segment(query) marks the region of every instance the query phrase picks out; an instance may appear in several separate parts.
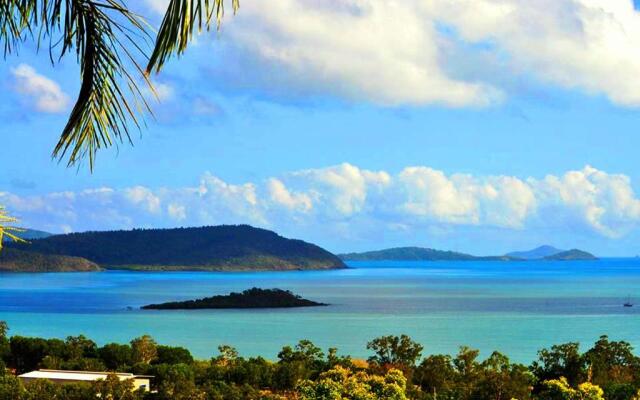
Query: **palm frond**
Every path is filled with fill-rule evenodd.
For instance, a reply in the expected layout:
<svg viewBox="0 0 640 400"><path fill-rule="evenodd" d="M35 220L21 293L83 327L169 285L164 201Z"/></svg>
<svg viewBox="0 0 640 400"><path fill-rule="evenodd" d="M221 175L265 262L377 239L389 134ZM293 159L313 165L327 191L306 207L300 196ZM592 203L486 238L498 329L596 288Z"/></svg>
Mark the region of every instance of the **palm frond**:
<svg viewBox="0 0 640 400"><path fill-rule="evenodd" d="M171 0L162 22L156 38L155 45L146 69L147 75L154 71L159 72L168 58L175 54L180 55L185 51L195 29L200 32L203 28L210 29L215 15L215 24L219 29L224 13L224 0ZM232 0L232 6L235 13L239 7L239 0Z"/></svg>
<svg viewBox="0 0 640 400"><path fill-rule="evenodd" d="M68 155L68 165L72 165L85 157L89 159L90 168L94 167L96 150L127 140L131 143L130 124L140 129L141 121L138 115L151 111L132 73L126 69L129 64L141 75L145 75L127 45L132 45L133 50L138 48L134 37L125 25L105 11L115 11L121 18L139 31L144 32L144 27L137 17L128 11L117 0L107 0L103 2L84 0L75 0L72 7L66 11L63 29L62 56L75 47L81 68L82 83L77 100L59 141L54 150L53 156L60 159ZM128 90L121 87L123 83Z"/></svg>
<svg viewBox="0 0 640 400"><path fill-rule="evenodd" d="M66 159L68 166L76 165L87 158L91 171L94 167L97 150L127 141L131 143L131 129L139 130L144 123L144 115L152 113L139 86L140 81L156 94L148 78L150 70L159 71L170 56L184 52L195 28L210 28L214 19L218 27L224 14L224 0L171 0L156 39L151 57L147 57L146 50L152 43L146 22L127 8L122 0L0 0L0 41L4 46L5 56L18 50L21 43L27 39L34 39L39 47L48 47L50 62L55 63L70 53L75 52L81 71L81 87L72 111L51 157L60 161ZM239 7L239 0L231 0L234 11ZM148 65L144 69L139 62L143 58Z"/></svg>
<svg viewBox="0 0 640 400"><path fill-rule="evenodd" d="M9 215L4 207L0 205L0 250L2 249L5 236L14 241L20 242L24 242L24 240L17 236L16 233L22 232L25 230L19 228L12 225L19 221L17 219Z"/></svg>
<svg viewBox="0 0 640 400"><path fill-rule="evenodd" d="M144 48L152 43L146 24L141 17L128 10L121 0L3 0L0 5L0 39L5 45L5 54L16 51L20 43L28 38L36 39L39 48L47 42L50 57L53 64L70 53L75 52L81 71L81 87L72 111L51 156L59 160L67 159L68 167L88 158L90 170L94 168L96 151L125 141L131 142L131 128L140 128L144 121L144 114L151 111L138 85L140 79L153 89L137 59L142 58L147 59Z"/></svg>

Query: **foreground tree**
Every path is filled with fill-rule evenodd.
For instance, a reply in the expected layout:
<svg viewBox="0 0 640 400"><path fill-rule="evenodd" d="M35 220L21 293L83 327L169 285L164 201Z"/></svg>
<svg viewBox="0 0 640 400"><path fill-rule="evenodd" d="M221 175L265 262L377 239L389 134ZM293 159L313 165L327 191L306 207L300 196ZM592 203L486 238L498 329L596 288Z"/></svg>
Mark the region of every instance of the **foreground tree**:
<svg viewBox="0 0 640 400"><path fill-rule="evenodd" d="M406 400L406 379L401 371L392 369L384 376L372 375L362 372L355 373L340 366L336 367L320 375L318 379L314 381L305 380L299 383L297 387L300 400L351 400L373 400L377 399L396 400Z"/></svg>
<svg viewBox="0 0 640 400"><path fill-rule="evenodd" d="M367 344L367 349L374 351L375 355L369 358L370 362L380 365L388 365L408 367L413 367L422 354L423 346L418 343L414 342L411 338L406 335L396 336L390 335L376 338Z"/></svg>

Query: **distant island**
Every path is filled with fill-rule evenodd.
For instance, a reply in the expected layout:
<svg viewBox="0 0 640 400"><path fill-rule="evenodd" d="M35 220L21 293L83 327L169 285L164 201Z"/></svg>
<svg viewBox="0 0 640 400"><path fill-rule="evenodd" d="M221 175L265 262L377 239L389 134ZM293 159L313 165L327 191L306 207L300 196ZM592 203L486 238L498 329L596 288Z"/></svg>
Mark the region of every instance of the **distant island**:
<svg viewBox="0 0 640 400"><path fill-rule="evenodd" d="M84 272L99 271L102 269L96 264L83 258L77 257L54 255L46 255L28 251L24 251L12 248L5 248L0 253L0 272Z"/></svg>
<svg viewBox="0 0 640 400"><path fill-rule="evenodd" d="M567 251L557 249L551 246L543 246L529 251L518 252L514 252L501 256L476 256L459 252L438 250L430 248L416 247L401 247L358 253L348 253L338 255L342 260L349 261L381 261L385 260L394 261L515 261L538 260L591 260L598 259L593 255L584 251L575 249Z"/></svg>
<svg viewBox="0 0 640 400"><path fill-rule="evenodd" d="M530 260L535 259L540 259L558 254L563 252L564 250L559 249L549 245L543 245L531 250L520 251L516 251L505 254L512 257Z"/></svg>
<svg viewBox="0 0 640 400"><path fill-rule="evenodd" d="M538 260L561 261L584 260L597 260L597 257L590 253L579 249L566 250L562 250L549 245L544 245L531 250L507 253L507 256L520 258L528 260Z"/></svg>
<svg viewBox="0 0 640 400"><path fill-rule="evenodd" d="M288 290L276 289L262 289L254 287L241 293L233 292L228 295L220 295L193 300L184 301L180 301L146 305L140 308L151 310L168 310L191 309L234 309L277 308L309 307L318 306L326 306L327 304L311 301L294 294Z"/></svg>
<svg viewBox="0 0 640 400"><path fill-rule="evenodd" d="M79 258L107 269L125 269L159 271L189 270L194 271L250 271L332 269L347 268L338 257L316 245L299 240L287 239L271 231L244 225L223 225L193 228L159 229L139 229L127 231L86 232L50 236L31 240L27 243L5 243L7 250L14 249L22 251L22 257L41 258L47 256L64 256L76 258L56 258L59 271L71 270ZM20 271L26 267L18 262L12 270ZM35 265L28 268L38 268L38 263L34 261ZM16 257L16 253L7 253L11 256ZM57 269L42 269L48 271Z"/></svg>
<svg viewBox="0 0 640 400"><path fill-rule="evenodd" d="M578 249L571 249L573 250L564 251L559 253L544 257L544 260L558 261L587 260L595 260L599 259L592 254Z"/></svg>
<svg viewBox="0 0 640 400"><path fill-rule="evenodd" d="M514 261L521 260L516 258L507 256L474 256L469 254L457 252L418 247L399 247L388 249L358 253L352 253L340 254L339 257L346 261L374 261L379 260L418 261Z"/></svg>

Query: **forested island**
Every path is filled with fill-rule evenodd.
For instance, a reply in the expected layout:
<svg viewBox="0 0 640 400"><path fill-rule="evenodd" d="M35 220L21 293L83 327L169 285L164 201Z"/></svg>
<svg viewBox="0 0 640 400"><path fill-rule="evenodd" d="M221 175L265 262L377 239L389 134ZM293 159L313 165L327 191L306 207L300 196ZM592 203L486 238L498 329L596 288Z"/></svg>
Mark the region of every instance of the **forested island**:
<svg viewBox="0 0 640 400"><path fill-rule="evenodd" d="M346 261L364 261L387 260L410 261L472 261L476 260L491 261L505 261L518 260L517 258L506 256L491 256L481 257L459 252L438 250L430 248L414 247L399 247L394 248L365 252L340 254L339 257Z"/></svg>
<svg viewBox="0 0 640 400"><path fill-rule="evenodd" d="M147 335L136 338L129 343L110 343L100 346L85 336L71 336L63 340L7 335L7 325L0 321L0 399L23 400L48 399L71 400L119 399L126 400L328 400L332 399L353 400L500 400L504 399L539 400L635 400L640 389L640 360L629 343L601 336L588 351L581 351L578 343L571 342L556 345L540 350L536 360L529 365L514 362L506 355L496 351L481 360L479 350L462 346L457 354L429 354L423 357L423 346L407 336L381 336L370 341L366 346L370 353L369 359L357 359L340 354L335 347L324 351L309 340L302 340L294 346L285 346L272 361L261 356L244 358L231 346L219 345L218 354L205 360L195 360L187 348L162 345ZM57 384L43 380L24 382L14 375L36 370L40 368L85 371L114 371L153 376L150 392L132 391L133 383L129 380L120 381L115 375L109 375L105 381Z"/></svg>
<svg viewBox="0 0 640 400"><path fill-rule="evenodd" d="M545 257L544 260L559 261L584 260L597 260L597 257L587 252L577 249L573 249L571 250L565 251Z"/></svg>
<svg viewBox="0 0 640 400"><path fill-rule="evenodd" d="M138 229L127 231L84 232L50 236L31 240L27 243L5 243L6 249L16 249L26 253L33 253L32 257L57 256L65 256L81 258L107 269L161 270L224 271L302 270L313 269L328 269L347 268L338 257L316 245L299 240L285 238L271 231L244 225L223 225L193 228L157 229ZM60 271L74 269L66 261L77 260L58 258ZM41 269L46 272L52 269ZM33 268L39 268L37 263Z"/></svg>
<svg viewBox="0 0 640 400"><path fill-rule="evenodd" d="M564 260L598 260L595 256L585 251L575 249L567 251L557 249L551 246L543 246L529 251L514 252L499 256L476 256L469 254L459 252L438 250L437 249L418 247L402 247L357 253L348 253L339 255L340 258L346 261L383 261L387 260L392 261L511 261L544 260L555 261Z"/></svg>
<svg viewBox="0 0 640 400"><path fill-rule="evenodd" d="M234 292L227 295L219 295L193 300L170 302L148 305L141 307L142 309L159 310L198 309L231 309L276 308L310 307L317 306L326 306L327 304L312 301L305 299L286 290L278 289L263 289L254 287L246 290L240 293Z"/></svg>

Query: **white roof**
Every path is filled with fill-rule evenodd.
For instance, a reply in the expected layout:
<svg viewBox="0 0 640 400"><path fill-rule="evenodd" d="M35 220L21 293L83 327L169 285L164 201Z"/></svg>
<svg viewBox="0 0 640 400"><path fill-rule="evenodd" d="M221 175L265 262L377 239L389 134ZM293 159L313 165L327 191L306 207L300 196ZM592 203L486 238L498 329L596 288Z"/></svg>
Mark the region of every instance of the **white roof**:
<svg viewBox="0 0 640 400"><path fill-rule="evenodd" d="M89 381L95 381L101 379L106 379L109 374L116 374L120 380L132 379L137 377L144 378L149 378L146 376L137 376L131 373L114 373L102 372L80 371L72 371L56 370L40 369L42 370L32 371L18 376L21 378L48 379L53 380Z"/></svg>

